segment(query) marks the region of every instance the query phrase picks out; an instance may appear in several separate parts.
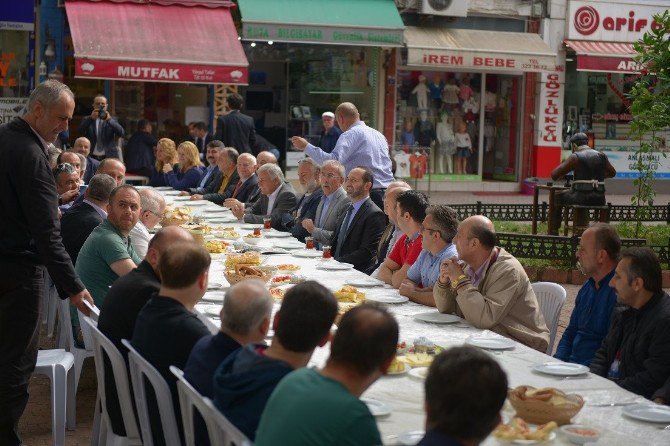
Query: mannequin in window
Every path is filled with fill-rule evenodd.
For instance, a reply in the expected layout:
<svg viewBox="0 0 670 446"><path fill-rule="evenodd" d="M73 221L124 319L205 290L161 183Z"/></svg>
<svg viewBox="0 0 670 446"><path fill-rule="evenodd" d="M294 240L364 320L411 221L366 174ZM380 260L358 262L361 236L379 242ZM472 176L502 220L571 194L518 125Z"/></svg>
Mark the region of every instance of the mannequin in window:
<svg viewBox="0 0 670 446"><path fill-rule="evenodd" d="M426 110L420 110L420 117L414 128L414 134L416 142L419 146L427 147L427 148L431 147L436 138L435 131L434 127L431 121L428 120L428 114Z"/></svg>
<svg viewBox="0 0 670 446"><path fill-rule="evenodd" d="M417 107L420 109L427 109L428 105L429 88L426 84L426 77L423 75L419 75L419 82L412 91L412 94L415 94L417 98Z"/></svg>
<svg viewBox="0 0 670 446"><path fill-rule="evenodd" d="M443 107L445 110L450 111L454 109L459 103L458 93L460 92L460 87L456 83L455 79L451 78L447 81L447 85L444 87L442 95Z"/></svg>
<svg viewBox="0 0 670 446"><path fill-rule="evenodd" d="M447 113L442 113L440 122L438 122L436 129L436 136L438 143L436 161L436 173L444 173L444 163L446 160L447 168L447 173L452 174L453 172L453 156L456 152L455 143L455 137L453 129L453 123Z"/></svg>
<svg viewBox="0 0 670 446"><path fill-rule="evenodd" d="M416 143L416 139L414 133L414 125L411 119L406 119L403 126L403 129L400 136L400 141L402 145L403 150L407 153Z"/></svg>
<svg viewBox="0 0 670 446"><path fill-rule="evenodd" d="M428 86L430 92L430 96L433 103L434 108L438 110L441 108L442 100L442 94L445 84L440 75L436 73L433 78L432 82Z"/></svg>
<svg viewBox="0 0 670 446"><path fill-rule="evenodd" d="M465 122L461 122L458 127L458 131L455 135L456 155L456 174L463 175L467 173L467 161L472 153L472 143L469 135L466 130L466 126Z"/></svg>
<svg viewBox="0 0 670 446"><path fill-rule="evenodd" d="M491 112L495 111L496 105L496 93L495 93L491 91L487 91L485 97L485 111L487 112Z"/></svg>
<svg viewBox="0 0 670 446"><path fill-rule="evenodd" d="M461 83L458 95L462 105L464 103L471 98L473 94L473 90L470 86L470 82L468 77L465 77Z"/></svg>

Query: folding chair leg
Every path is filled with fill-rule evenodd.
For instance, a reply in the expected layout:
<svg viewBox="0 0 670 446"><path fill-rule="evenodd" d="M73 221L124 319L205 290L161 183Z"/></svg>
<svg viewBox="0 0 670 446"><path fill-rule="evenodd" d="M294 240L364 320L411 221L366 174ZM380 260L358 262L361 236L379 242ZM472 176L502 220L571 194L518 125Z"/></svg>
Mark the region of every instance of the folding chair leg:
<svg viewBox="0 0 670 446"><path fill-rule="evenodd" d="M62 386L61 383L67 380L65 376L66 370L60 366L54 366L53 378L51 388L52 410L52 429L54 441L54 445L59 446L64 446L67 405L66 397L67 391L66 386Z"/></svg>
<svg viewBox="0 0 670 446"><path fill-rule="evenodd" d="M107 434L106 427L106 423L102 419L102 415L101 400L99 395L96 395L96 401L94 411L94 416L92 428L91 439L91 446L97 446L100 444L106 446L107 441L106 440Z"/></svg>

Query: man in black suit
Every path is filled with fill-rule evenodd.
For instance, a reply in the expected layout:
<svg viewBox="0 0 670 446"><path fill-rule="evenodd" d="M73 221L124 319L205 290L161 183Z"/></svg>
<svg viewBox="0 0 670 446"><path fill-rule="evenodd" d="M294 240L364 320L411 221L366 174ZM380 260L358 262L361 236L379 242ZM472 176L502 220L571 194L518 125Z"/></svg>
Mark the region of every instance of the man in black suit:
<svg viewBox="0 0 670 446"><path fill-rule="evenodd" d="M63 246L57 209L58 205L55 181L49 165L47 144L54 142L60 133L67 130L75 108L74 93L59 81L47 80L32 91L26 105L26 114L0 126L0 208L4 214L0 221L0 333L0 444L4 446L17 446L21 444L18 432L18 424L28 401L28 384L36 363L39 337L40 305L45 289L46 271L57 286L70 296L70 302L86 314L90 314L83 301L94 302L77 274Z"/></svg>
<svg viewBox="0 0 670 446"><path fill-rule="evenodd" d="M258 186L258 178L255 172L257 169L256 159L252 154L244 153L238 157L236 168L239 176L239 180L234 189L232 195L223 202L223 206L231 209L238 205L243 205L249 207L257 200L260 194Z"/></svg>
<svg viewBox="0 0 670 446"><path fill-rule="evenodd" d="M216 159L217 167L220 173L220 180L215 187L211 187L202 194L196 194L192 195L191 200L206 200L211 201L217 204L222 204L226 198L231 197L239 180L239 175L236 168L239 155L237 151L230 147L224 147L218 153Z"/></svg>
<svg viewBox="0 0 670 446"><path fill-rule="evenodd" d="M105 158L119 158L119 152L116 143L117 137L123 137L125 133L123 128L107 109L107 100L104 95L100 94L94 98L93 107L91 114L83 119L78 128L79 133L87 137L90 142L93 149L92 156L99 160Z"/></svg>
<svg viewBox="0 0 670 446"><path fill-rule="evenodd" d="M146 303L160 288L160 279L158 273L158 264L162 254L170 244L181 242L192 242L193 238L186 230L178 226L169 226L159 230L149 243L147 254L137 268L114 282L110 289L102 306L97 327L117 348L126 358L128 350L120 344L122 339L130 339L133 334L136 319L139 312ZM111 371L111 363L105 364L109 371L105 373L107 408L115 435L125 436L125 430L118 400L115 386Z"/></svg>
<svg viewBox="0 0 670 446"><path fill-rule="evenodd" d="M301 186L305 192L296 205L290 212L286 213L282 217L282 225L285 231L291 232L292 235L303 242L310 233L302 226L302 221L306 219L314 220L318 206L323 196L323 192L321 188L319 179L321 168L312 158L304 158L299 162L298 169L298 178Z"/></svg>
<svg viewBox="0 0 670 446"><path fill-rule="evenodd" d="M97 172L100 162L90 156L90 152L91 144L87 137L80 137L75 140L72 150L73 151L86 157L86 167L83 179L84 184L88 184L91 179Z"/></svg>
<svg viewBox="0 0 670 446"><path fill-rule="evenodd" d="M337 229L334 233L330 243L334 258L339 261L353 264L355 269L364 272L374 264L376 257L376 248L386 225L386 217L382 210L375 205L370 198L370 192L373 182L372 172L366 167L358 167L351 170L348 174L345 189L352 202L344 216L338 222Z"/></svg>
<svg viewBox="0 0 670 446"><path fill-rule="evenodd" d="M192 135L194 144L195 144L199 151L201 160L205 161L206 160L207 150L208 144L214 140L214 136L208 132L209 129L207 123L200 121L198 122L192 123L192 126L189 126L189 133Z"/></svg>
<svg viewBox="0 0 670 446"><path fill-rule="evenodd" d="M235 148L240 153L249 153L254 154L253 149L256 145L256 135L254 121L251 117L240 112L243 102L242 96L236 93L227 96L227 103L231 110L229 113L218 118L217 124L216 139L223 141L226 146Z"/></svg>
<svg viewBox="0 0 670 446"><path fill-rule="evenodd" d="M130 138L126 144L124 161L127 171L136 175L151 177L154 171L155 157L155 151L157 143L157 139L152 134L152 125L147 119L140 119L137 124L137 130Z"/></svg>
<svg viewBox="0 0 670 446"><path fill-rule="evenodd" d="M257 201L251 207L245 208L244 204L235 204L231 209L236 218L247 223L264 223L264 219L270 217L272 221L272 227L278 230L283 230L281 224L282 215L294 208L297 202L296 195L294 190L290 183L286 182L283 173L277 164L266 164L257 169L258 184L261 194Z"/></svg>
<svg viewBox="0 0 670 446"><path fill-rule="evenodd" d="M83 201L76 204L71 207L68 212L63 214L61 221L61 231L65 248L69 255L73 263L75 263L79 252L82 246L90 234L107 216L107 207L111 192L116 186L115 180L110 176L106 174L97 174L91 180L85 192Z"/></svg>

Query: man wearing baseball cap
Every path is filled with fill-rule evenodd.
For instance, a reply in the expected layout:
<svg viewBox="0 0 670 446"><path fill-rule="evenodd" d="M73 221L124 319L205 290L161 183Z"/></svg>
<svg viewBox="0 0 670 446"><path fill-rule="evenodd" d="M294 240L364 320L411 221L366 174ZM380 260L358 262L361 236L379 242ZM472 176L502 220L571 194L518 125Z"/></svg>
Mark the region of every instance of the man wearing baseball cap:
<svg viewBox="0 0 670 446"><path fill-rule="evenodd" d="M339 137L342 133L342 131L335 123L335 116L333 112L327 111L322 114L323 130L320 135L319 146L325 153L331 153L334 148Z"/></svg>

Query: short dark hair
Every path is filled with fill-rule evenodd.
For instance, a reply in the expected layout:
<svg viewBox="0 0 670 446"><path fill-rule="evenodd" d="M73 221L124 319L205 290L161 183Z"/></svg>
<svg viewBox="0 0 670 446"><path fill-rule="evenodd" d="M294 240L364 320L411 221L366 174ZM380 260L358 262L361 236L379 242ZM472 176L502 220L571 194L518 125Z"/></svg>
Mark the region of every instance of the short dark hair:
<svg viewBox="0 0 670 446"><path fill-rule="evenodd" d="M508 381L505 373L497 362L487 354L473 347L467 346L461 346L448 349L436 356L429 369L425 384L425 397L430 417L427 421L427 428L457 438L481 440L485 439L497 424L498 416L507 396Z"/></svg>
<svg viewBox="0 0 670 446"><path fill-rule="evenodd" d="M241 108L243 104L243 100L242 96L237 93L233 93L229 95L228 95L226 99L228 105L231 109L235 109L237 110L241 109Z"/></svg>
<svg viewBox="0 0 670 446"><path fill-rule="evenodd" d="M146 119L139 119L137 123L137 129L140 130L144 130L150 123L150 121Z"/></svg>
<svg viewBox="0 0 670 446"><path fill-rule="evenodd" d="M68 163L60 163L52 170L53 174L56 181L57 182L60 175L64 173L67 174L72 174L77 173L77 169L72 164Z"/></svg>
<svg viewBox="0 0 670 446"><path fill-rule="evenodd" d="M209 131L208 130L208 126L205 122L199 121L192 126L195 128L199 130Z"/></svg>
<svg viewBox="0 0 670 446"><path fill-rule="evenodd" d="M598 222L591 225L589 228L594 230L595 241L596 249L602 249L606 251L609 258L615 261L619 260L621 248L621 240L616 230L612 225L606 223Z"/></svg>
<svg viewBox="0 0 670 446"><path fill-rule="evenodd" d="M426 215L426 210L429 205L426 195L421 192L413 190L407 190L399 194L396 199L397 205L403 213L408 212L413 220L419 223L423 222Z"/></svg>
<svg viewBox="0 0 670 446"><path fill-rule="evenodd" d="M496 233L489 228L485 225L474 222L470 225L468 239L476 238L484 248L491 249L495 247L497 240Z"/></svg>
<svg viewBox="0 0 670 446"><path fill-rule="evenodd" d="M93 176L90 180L85 192L86 197L104 202L108 202L112 191L116 186L116 181L111 176L101 173Z"/></svg>
<svg viewBox="0 0 670 446"><path fill-rule="evenodd" d="M109 196L109 203L112 203L114 198L121 190L128 189L135 191L140 199L141 201L141 195L140 195L138 190L133 186L128 184L124 184L114 188L111 192Z"/></svg>
<svg viewBox="0 0 670 446"><path fill-rule="evenodd" d="M364 184L369 183L374 184L374 177L373 173L369 167L361 166L357 166L356 168L364 171L362 176L362 180Z"/></svg>
<svg viewBox="0 0 670 446"><path fill-rule="evenodd" d="M588 136L584 133L578 132L580 133L575 133L570 139L570 143L579 146L588 145L588 140L589 142Z"/></svg>
<svg viewBox="0 0 670 446"><path fill-rule="evenodd" d="M430 205L426 210L426 214L433 215L434 223L439 229L440 234L444 242L451 243L457 231L459 223L458 216L454 209L445 205Z"/></svg>
<svg viewBox="0 0 670 446"><path fill-rule="evenodd" d="M643 280L645 289L654 293L662 292L662 272L660 263L658 258L654 251L647 247L631 247L626 249L622 253L622 260L628 258L630 262L627 270L628 282L630 285L633 280L639 277Z"/></svg>
<svg viewBox="0 0 670 446"><path fill-rule="evenodd" d="M220 149L220 152L225 154L233 164L237 164L238 156L239 158L239 153L235 148L231 147L225 147L222 149Z"/></svg>
<svg viewBox="0 0 670 446"><path fill-rule="evenodd" d="M219 140L212 140L207 144L207 148L221 148L225 146L223 142Z"/></svg>
<svg viewBox="0 0 670 446"><path fill-rule="evenodd" d="M303 353L313 350L324 337L329 333L338 311L338 304L331 291L315 281L308 281L296 285L286 292L279 310L279 319L275 331L275 337L282 347L290 351Z"/></svg>
<svg viewBox="0 0 670 446"><path fill-rule="evenodd" d="M77 153L73 151L65 150L66 151L61 151L58 155L58 156L56 160L56 164L59 165L63 163L62 158L63 160L63 155L67 153L73 153L76 155Z"/></svg>
<svg viewBox="0 0 670 446"><path fill-rule="evenodd" d="M194 284L200 275L208 270L211 262L211 258L208 252L203 245L193 242L178 242L168 246L166 250L161 254L158 265L162 285L171 289L184 289Z"/></svg>
<svg viewBox="0 0 670 446"><path fill-rule="evenodd" d="M353 369L361 375L368 375L396 354L399 330L397 321L387 310L378 304L368 303L363 303L346 312L342 318L335 336L331 344L331 352L329 360L339 364L343 364Z"/></svg>

